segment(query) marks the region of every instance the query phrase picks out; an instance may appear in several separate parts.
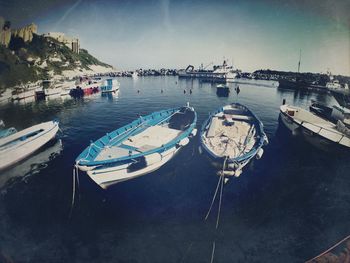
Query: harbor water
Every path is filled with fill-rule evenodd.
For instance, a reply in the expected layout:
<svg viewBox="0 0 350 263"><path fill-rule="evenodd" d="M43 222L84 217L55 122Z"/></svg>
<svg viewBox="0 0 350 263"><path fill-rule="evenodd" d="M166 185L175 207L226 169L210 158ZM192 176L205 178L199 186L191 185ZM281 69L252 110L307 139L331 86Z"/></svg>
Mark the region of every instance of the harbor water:
<svg viewBox="0 0 350 263"><path fill-rule="evenodd" d="M0 257L18 262L210 262L214 241L215 245L214 262L304 262L320 253L350 233L350 202L349 157L321 152L297 137L292 137L278 121L279 107L284 99L291 104L307 108L312 99L331 104L336 102L330 95L277 89L275 85L241 84L239 96L233 91L237 84L230 84L231 91L229 97L217 97L215 84L174 77L141 77L137 78L120 78L120 92L106 96L97 94L79 99L59 98L41 102L13 103L0 105L0 117L8 127L12 126L19 130L41 122L57 119L61 122L58 139L15 167L0 173ZM79 174L79 186L76 190L75 201L72 207L72 172L75 158L93 140L144 115L160 110L185 105L188 101L198 113L198 130L211 111L231 102L239 102L250 108L262 121L270 144L265 147L263 157L250 163L239 178L233 178L224 187L219 227L215 228L218 206L217 201L208 220L204 221L218 181L216 171L198 151L199 141L198 136L169 162L157 171L130 181L117 184L106 191L101 189L84 174Z"/></svg>

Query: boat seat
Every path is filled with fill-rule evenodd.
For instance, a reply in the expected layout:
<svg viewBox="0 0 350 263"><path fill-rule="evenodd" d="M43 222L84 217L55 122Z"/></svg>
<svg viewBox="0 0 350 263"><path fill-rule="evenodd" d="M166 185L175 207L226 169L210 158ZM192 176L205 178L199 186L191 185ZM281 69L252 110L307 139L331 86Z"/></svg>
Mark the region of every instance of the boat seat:
<svg viewBox="0 0 350 263"><path fill-rule="evenodd" d="M253 119L250 116L242 115L229 114L225 114L225 119L238 120L248 120L246 121Z"/></svg>
<svg viewBox="0 0 350 263"><path fill-rule="evenodd" d="M209 128L207 132L207 137L210 138L214 137L215 135L215 133L220 124L221 120L220 121L217 117L213 117Z"/></svg>

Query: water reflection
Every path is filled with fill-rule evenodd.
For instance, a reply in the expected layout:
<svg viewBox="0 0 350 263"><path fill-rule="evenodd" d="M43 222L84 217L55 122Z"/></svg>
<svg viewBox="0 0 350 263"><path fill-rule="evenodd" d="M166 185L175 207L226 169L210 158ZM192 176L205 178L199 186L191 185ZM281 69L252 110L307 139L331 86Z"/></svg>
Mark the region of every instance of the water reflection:
<svg viewBox="0 0 350 263"><path fill-rule="evenodd" d="M46 145L36 153L13 167L8 169L1 173L0 180L0 189L4 189L12 185L17 182L20 182L27 179L31 176L38 173L43 169L47 167L48 163L55 158L62 152L63 148L62 143L60 139L55 139Z"/></svg>

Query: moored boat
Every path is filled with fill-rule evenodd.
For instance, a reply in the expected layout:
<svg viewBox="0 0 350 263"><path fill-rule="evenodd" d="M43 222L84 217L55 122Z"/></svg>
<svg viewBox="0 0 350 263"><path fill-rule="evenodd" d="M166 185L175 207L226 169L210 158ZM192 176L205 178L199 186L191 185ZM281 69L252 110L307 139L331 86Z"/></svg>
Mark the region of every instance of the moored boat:
<svg viewBox="0 0 350 263"><path fill-rule="evenodd" d="M0 170L7 168L26 158L44 145L52 139L54 138L59 128L57 121L50 121L48 122L42 123L25 129L17 132L11 135L4 138L0 139Z"/></svg>
<svg viewBox="0 0 350 263"><path fill-rule="evenodd" d="M292 106L285 104L280 107L280 118L283 123L293 134L302 136L307 141L318 148L327 151L350 150L350 129L345 125L343 121L339 120L335 123L316 115L311 112L296 106Z"/></svg>
<svg viewBox="0 0 350 263"><path fill-rule="evenodd" d="M262 147L268 143L267 137L264 132L262 122L257 118L255 114L246 107L238 103L233 103L220 108L211 114L207 120L203 124L200 135L201 147L206 151L214 166L220 168L219 174L226 176L234 176L238 177L242 172L242 169L248 164L251 159L255 157L258 159L262 158L263 151Z"/></svg>
<svg viewBox="0 0 350 263"><path fill-rule="evenodd" d="M189 143L189 139L193 137L196 133L195 124L196 126L197 115L193 108L188 106L156 112L140 118L104 136L96 141L91 143L76 159L76 168L87 173L90 178L102 188L106 188L111 185L147 174L158 169L167 162L183 147Z"/></svg>
<svg viewBox="0 0 350 263"><path fill-rule="evenodd" d="M216 94L220 97L228 97L230 92L229 86L222 84L220 84L216 86L217 89Z"/></svg>
<svg viewBox="0 0 350 263"><path fill-rule="evenodd" d="M120 86L119 82L115 79L106 79L105 81L104 79L103 85L100 86L101 93L105 93L114 92L118 91Z"/></svg>

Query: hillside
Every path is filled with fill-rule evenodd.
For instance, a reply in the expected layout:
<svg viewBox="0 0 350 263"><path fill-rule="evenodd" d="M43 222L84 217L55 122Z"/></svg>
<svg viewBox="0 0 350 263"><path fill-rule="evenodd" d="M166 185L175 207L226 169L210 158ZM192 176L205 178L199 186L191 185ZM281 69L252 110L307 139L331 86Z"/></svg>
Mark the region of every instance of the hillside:
<svg viewBox="0 0 350 263"><path fill-rule="evenodd" d="M20 84L37 81L37 80L56 77L70 77L81 74L89 73L93 73L96 68L103 71L113 71L112 66L101 62L93 56L89 54L87 50L81 49L79 53L75 53L65 45L53 39L34 34L31 42L24 42L22 38L16 37L12 37L8 48L0 45L0 90Z"/></svg>

